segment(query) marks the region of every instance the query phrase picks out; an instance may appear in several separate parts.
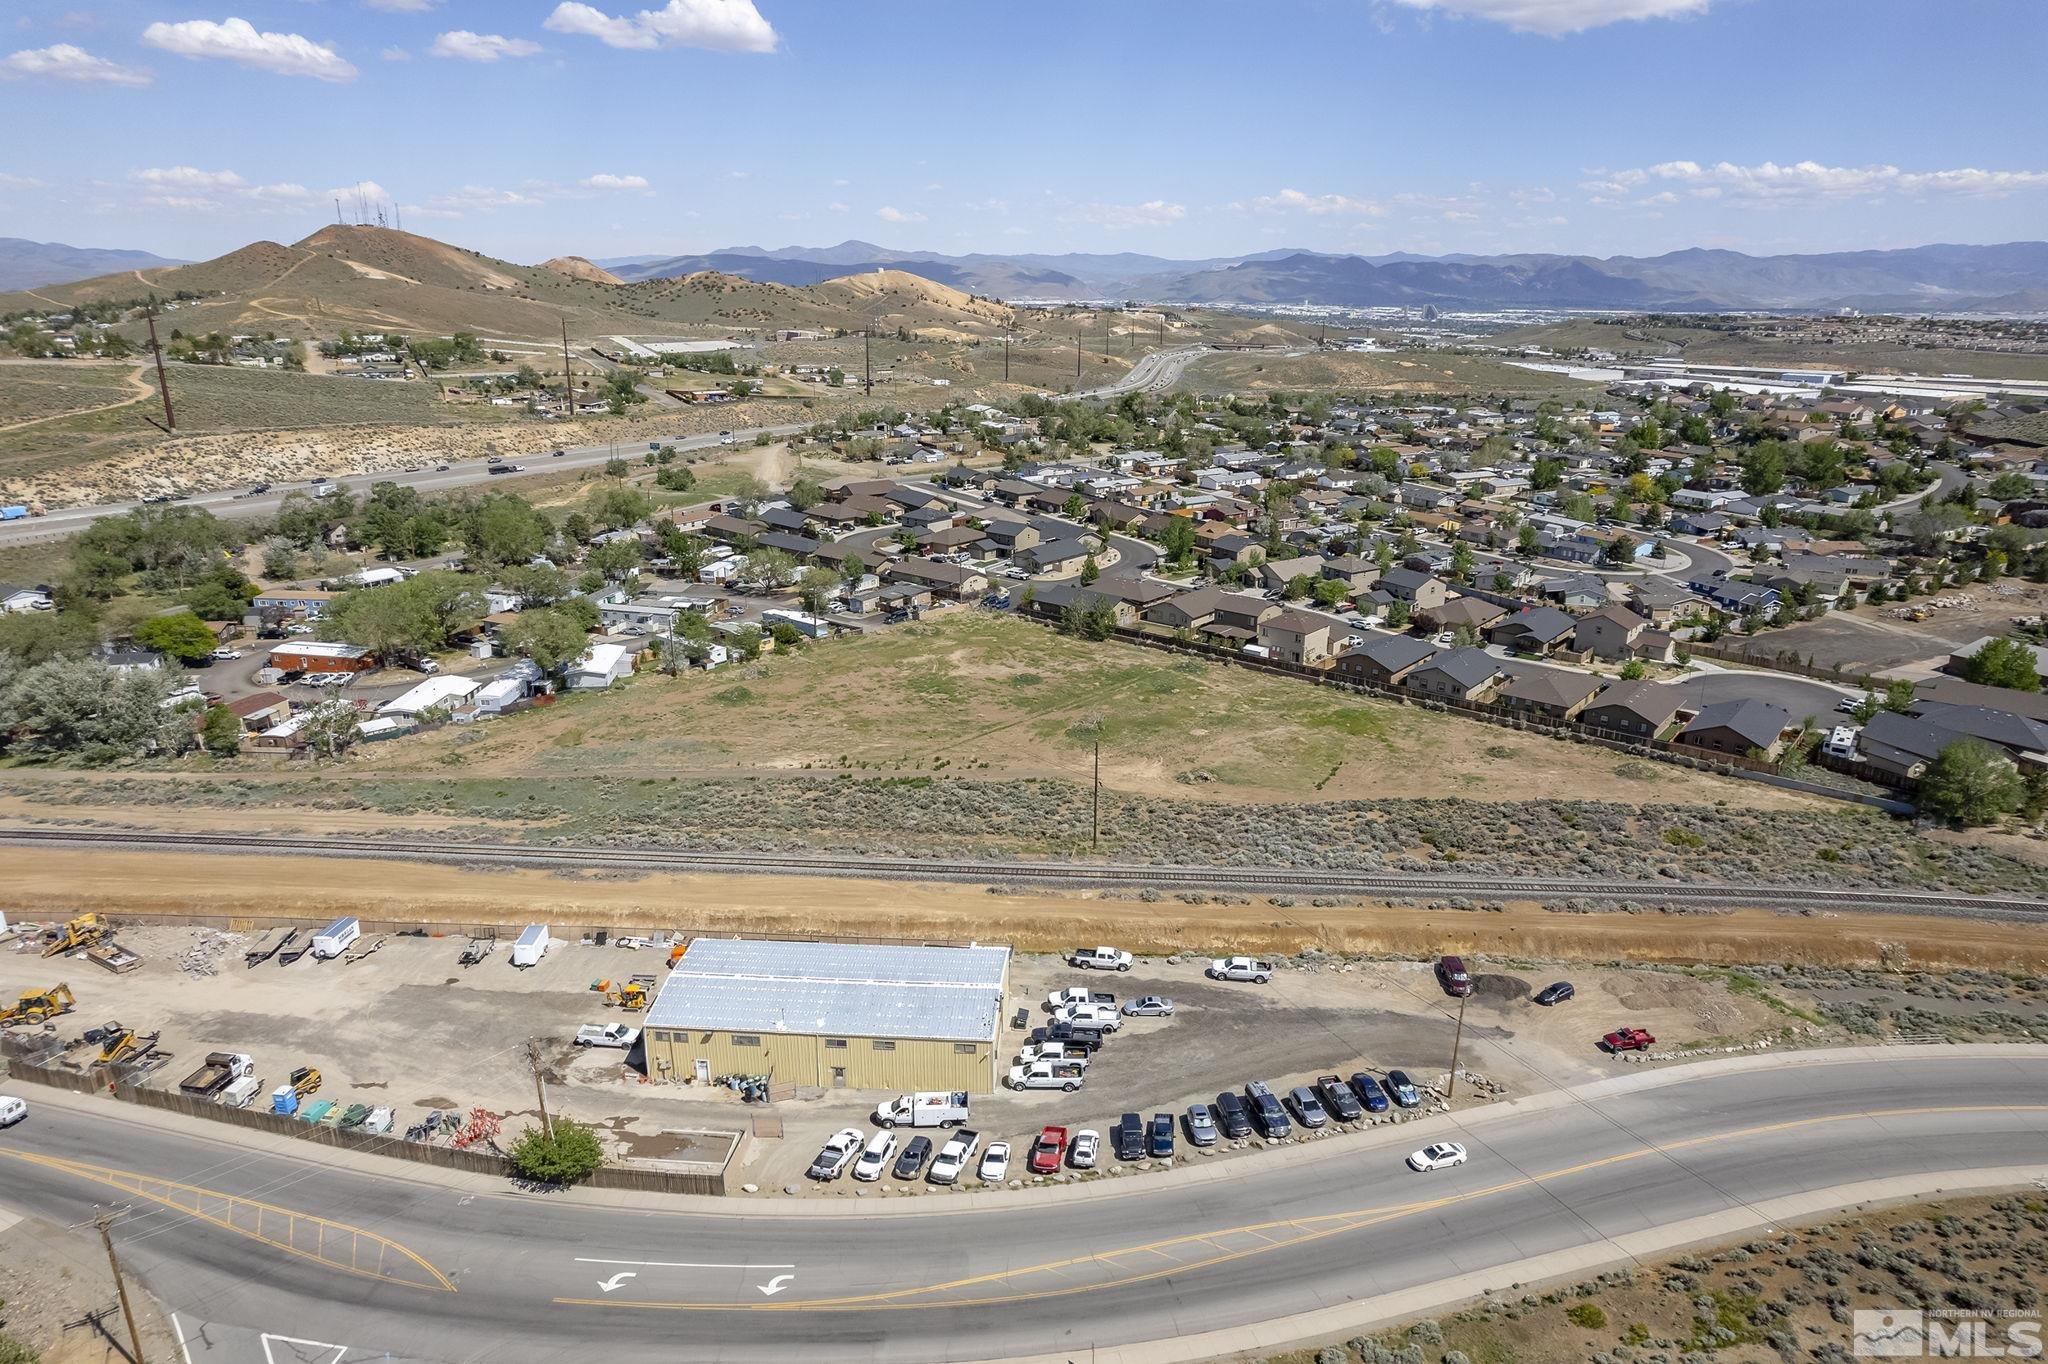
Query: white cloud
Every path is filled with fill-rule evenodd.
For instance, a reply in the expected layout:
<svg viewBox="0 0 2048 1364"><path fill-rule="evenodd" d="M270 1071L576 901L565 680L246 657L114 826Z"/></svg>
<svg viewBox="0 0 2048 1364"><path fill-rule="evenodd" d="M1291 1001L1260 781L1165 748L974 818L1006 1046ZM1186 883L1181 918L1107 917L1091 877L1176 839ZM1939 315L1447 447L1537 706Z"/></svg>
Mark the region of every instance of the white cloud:
<svg viewBox="0 0 2048 1364"><path fill-rule="evenodd" d="M1343 216L1384 217L1388 210L1383 206L1371 201L1333 193L1313 195L1291 188L1284 188L1277 193L1234 204L1232 208L1257 213L1301 212L1316 216Z"/></svg>
<svg viewBox="0 0 2048 1364"><path fill-rule="evenodd" d="M902 210L892 206L884 206L877 210L876 216L887 222L901 224L926 222L926 215L920 212Z"/></svg>
<svg viewBox="0 0 2048 1364"><path fill-rule="evenodd" d="M841 201L836 200L827 205L829 211L835 213L845 213L849 211L849 205Z"/></svg>
<svg viewBox="0 0 2048 1364"><path fill-rule="evenodd" d="M316 200L337 196L352 199L356 193L355 186L317 196L305 186L297 183L253 184L233 170L209 170L187 165L135 169L128 172L128 180L140 188L142 204L175 211L293 212ZM363 190L378 201L389 197L381 186L366 182Z"/></svg>
<svg viewBox="0 0 2048 1364"><path fill-rule="evenodd" d="M147 168L130 171L129 179L150 187L212 190L241 187L246 184L242 176L230 170L208 171L189 166L179 166L166 168Z"/></svg>
<svg viewBox="0 0 2048 1364"><path fill-rule="evenodd" d="M43 188L45 182L32 177L26 177L0 172L0 190L14 190Z"/></svg>
<svg viewBox="0 0 2048 1364"><path fill-rule="evenodd" d="M1618 22L1676 18L1706 13L1713 0L1392 0L1409 8L1495 22L1514 30L1556 37Z"/></svg>
<svg viewBox="0 0 2048 1364"><path fill-rule="evenodd" d="M430 197L423 207L429 211L425 216L459 217L471 212L489 213L501 208L537 206L545 202L540 196L524 191L473 185L465 185L454 191Z"/></svg>
<svg viewBox="0 0 2048 1364"><path fill-rule="evenodd" d="M439 34L428 50L432 56L489 63L503 59L529 56L541 51L540 45L529 40L493 34L481 34L466 30L454 30Z"/></svg>
<svg viewBox="0 0 2048 1364"><path fill-rule="evenodd" d="M614 48L646 51L662 47L689 47L731 52L766 53L775 51L780 38L755 7L754 0L671 0L659 10L642 10L632 17L612 16L579 0L562 0L543 23L551 31L593 37Z"/></svg>
<svg viewBox="0 0 2048 1364"><path fill-rule="evenodd" d="M1154 200L1131 205L1090 202L1076 205L1060 214L1062 221L1089 223L1110 230L1122 230L1140 227L1167 226L1182 220L1188 212L1183 204L1161 200Z"/></svg>
<svg viewBox="0 0 2048 1364"><path fill-rule="evenodd" d="M1610 202L1648 186L1673 186L1701 199L1725 198L1749 203L1838 201L1894 195L1911 196L2001 197L2018 191L2048 188L2048 171L2012 171L1965 168L1909 172L1895 166L1833 167L1808 160L1784 165L1768 161L1748 167L1724 161L1710 165L1677 159L1648 167L1606 172L1581 184L1600 202ZM1668 187L1637 202L1650 204L1676 203L1678 197Z"/></svg>
<svg viewBox="0 0 2048 1364"><path fill-rule="evenodd" d="M751 172L747 170L739 169L728 171L728 178L735 180L746 180L751 178Z"/></svg>
<svg viewBox="0 0 2048 1364"><path fill-rule="evenodd" d="M0 62L0 77L39 77L85 83L97 83L136 87L150 85L152 77L147 71L130 67L96 56L72 44L57 44L46 48L17 51Z"/></svg>
<svg viewBox="0 0 2048 1364"><path fill-rule="evenodd" d="M383 49L380 53L380 59L389 62L405 62L411 60L411 53L403 47L395 46L390 46Z"/></svg>
<svg viewBox="0 0 2048 1364"><path fill-rule="evenodd" d="M366 7L375 10L394 13L423 13L433 9L440 0L362 0Z"/></svg>
<svg viewBox="0 0 2048 1364"><path fill-rule="evenodd" d="M352 80L358 70L329 46L297 34L260 32L246 20L232 17L222 22L193 20L177 23L153 22L143 31L142 42L165 51L190 58L220 59L281 75L306 76L333 82Z"/></svg>
<svg viewBox="0 0 2048 1364"><path fill-rule="evenodd" d="M644 176L630 175L621 176L608 173L599 173L588 177L579 182L582 187L597 190L647 190L651 184Z"/></svg>

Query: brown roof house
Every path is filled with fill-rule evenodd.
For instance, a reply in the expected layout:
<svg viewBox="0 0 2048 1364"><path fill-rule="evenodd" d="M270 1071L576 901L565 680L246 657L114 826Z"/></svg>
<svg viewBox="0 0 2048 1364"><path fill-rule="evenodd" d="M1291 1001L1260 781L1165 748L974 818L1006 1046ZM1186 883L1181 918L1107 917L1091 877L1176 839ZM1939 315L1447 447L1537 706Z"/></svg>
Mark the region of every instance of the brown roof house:
<svg viewBox="0 0 2048 1364"><path fill-rule="evenodd" d="M1286 610L1261 620L1257 628L1257 642L1271 652L1273 658L1280 661L1308 665L1320 664L1329 656L1331 621L1327 618L1297 610Z"/></svg>
<svg viewBox="0 0 2048 1364"><path fill-rule="evenodd" d="M1471 629L1476 637L1507 617L1506 609L1486 599L1474 596L1458 596L1439 606L1420 613L1422 621L1431 628L1441 631L1448 630Z"/></svg>
<svg viewBox="0 0 2048 1364"><path fill-rule="evenodd" d="M1573 646L1576 651L1590 654L1605 661L1616 661L1630 657L1634 651L1634 645L1650 624L1645 618L1620 605L1609 605L1587 616L1579 618L1573 638Z"/></svg>
<svg viewBox="0 0 2048 1364"><path fill-rule="evenodd" d="M1676 689L1641 681L1618 681L1609 685L1578 717L1581 724L1599 730L1643 740L1655 738L1679 712L1681 699Z"/></svg>
<svg viewBox="0 0 2048 1364"><path fill-rule="evenodd" d="M1584 673L1559 669L1543 668L1515 675L1496 700L1510 711L1527 719L1548 723L1562 723L1576 718L1590 703L1599 689L1598 680Z"/></svg>
<svg viewBox="0 0 2048 1364"><path fill-rule="evenodd" d="M1541 657L1567 646L1576 629L1576 619L1553 606L1526 607L1488 629L1487 637L1494 644Z"/></svg>

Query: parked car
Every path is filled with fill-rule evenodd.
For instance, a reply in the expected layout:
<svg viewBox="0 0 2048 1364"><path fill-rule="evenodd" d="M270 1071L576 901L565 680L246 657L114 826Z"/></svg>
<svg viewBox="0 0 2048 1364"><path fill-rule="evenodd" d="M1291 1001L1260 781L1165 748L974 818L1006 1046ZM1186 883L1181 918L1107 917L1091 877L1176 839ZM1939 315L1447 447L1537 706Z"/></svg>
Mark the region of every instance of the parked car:
<svg viewBox="0 0 2048 1364"><path fill-rule="evenodd" d="M1141 1115L1135 1112L1127 1112L1122 1115L1111 1134L1113 1152L1118 1160L1133 1161L1143 1158L1146 1146L1144 1123Z"/></svg>
<svg viewBox="0 0 2048 1364"><path fill-rule="evenodd" d="M1237 956L1212 961L1204 973L1211 979L1219 980L1248 981L1261 984L1269 983L1273 972L1272 963L1251 957Z"/></svg>
<svg viewBox="0 0 2048 1364"><path fill-rule="evenodd" d="M1060 1043L1084 1047L1090 1051L1099 1050L1106 1039L1106 1032L1094 1027L1078 1026L1063 1020L1056 1020L1052 1023L1032 1030L1028 1039L1032 1044Z"/></svg>
<svg viewBox="0 0 2048 1364"><path fill-rule="evenodd" d="M875 1133L867 1142L854 1166L853 1177L858 1181L871 1182L879 1180L896 1154L898 1147L897 1138L892 1131L885 1129Z"/></svg>
<svg viewBox="0 0 2048 1364"><path fill-rule="evenodd" d="M1560 981L1547 986L1534 996L1534 1003L1547 1007L1571 1000L1575 997L1575 988L1571 982Z"/></svg>
<svg viewBox="0 0 2048 1364"><path fill-rule="evenodd" d="M1328 1115L1314 1089L1308 1086L1297 1086L1290 1091L1286 1105L1292 1112L1294 1117L1306 1129L1313 1130L1321 1128L1328 1123Z"/></svg>
<svg viewBox="0 0 2048 1364"><path fill-rule="evenodd" d="M1350 1076L1349 1084L1367 1113L1377 1113L1387 1111L1389 1102L1386 1094L1377 1080L1361 1071Z"/></svg>
<svg viewBox="0 0 2048 1364"><path fill-rule="evenodd" d="M227 661L238 660L244 656L244 651L235 648L223 647L212 650L210 657L217 661Z"/></svg>
<svg viewBox="0 0 2048 1364"><path fill-rule="evenodd" d="M1073 967L1085 969L1102 969L1126 972L1130 970L1133 960L1130 952L1107 946L1076 949L1068 954L1068 963ZM1003 600L1008 601L1006 593Z"/></svg>
<svg viewBox="0 0 2048 1364"><path fill-rule="evenodd" d="M0 1095L0 1127L11 1126L25 1119L28 1113L28 1106L24 1100L16 1096Z"/></svg>
<svg viewBox="0 0 2048 1364"><path fill-rule="evenodd" d="M1198 1147L1214 1146L1218 1139L1218 1129L1208 1105L1199 1103L1188 1107L1185 1117L1187 1136L1191 1144Z"/></svg>
<svg viewBox="0 0 2048 1364"><path fill-rule="evenodd" d="M1047 998L1046 1005L1048 1011L1055 1014L1074 1005L1091 1005L1112 1006L1116 1003L1114 994L1093 991L1085 987L1071 986L1050 993Z"/></svg>
<svg viewBox="0 0 2048 1364"><path fill-rule="evenodd" d="M1151 995L1130 1000L1122 1006L1122 1014L1134 1017L1148 1017L1171 1016L1175 1010L1172 999Z"/></svg>
<svg viewBox="0 0 2048 1364"><path fill-rule="evenodd" d="M1267 1139L1281 1139L1291 1135L1292 1126L1284 1107L1265 1082L1255 1081L1246 1086L1245 1095L1246 1105L1257 1128Z"/></svg>
<svg viewBox="0 0 2048 1364"><path fill-rule="evenodd" d="M908 1181L916 1179L933 1152L932 1139L923 1135L916 1135L907 1143L895 1163L891 1176L898 1181Z"/></svg>
<svg viewBox="0 0 2048 1364"><path fill-rule="evenodd" d="M1395 1104L1403 1108L1412 1108L1420 1106L1421 1100L1419 1089L1403 1070L1394 1069L1387 1072L1385 1086Z"/></svg>
<svg viewBox="0 0 2048 1364"><path fill-rule="evenodd" d="M1602 1037L1602 1045L1610 1052L1617 1053L1628 1051L1646 1050L1655 1044L1656 1038L1646 1030L1638 1027L1623 1027Z"/></svg>
<svg viewBox="0 0 2048 1364"><path fill-rule="evenodd" d="M1113 1003L1071 1003L1061 1007L1055 1015L1055 1021L1066 1022L1078 1027L1092 1027L1104 1033L1113 1033L1121 1027L1121 1016Z"/></svg>
<svg viewBox="0 0 2048 1364"><path fill-rule="evenodd" d="M1439 959L1435 966L1435 974L1438 982L1447 995L1456 998L1470 997L1473 990L1473 982L1460 956L1448 955Z"/></svg>
<svg viewBox="0 0 2048 1364"><path fill-rule="evenodd" d="M1060 1168L1067 1144L1067 1129L1059 1126L1045 1126L1031 1147L1027 1161L1027 1167L1032 1174L1053 1174Z"/></svg>
<svg viewBox="0 0 2048 1364"><path fill-rule="evenodd" d="M985 1183L1001 1183L1007 1179L1011 1145L1006 1142L994 1142L987 1147L983 1154L977 1170L978 1178Z"/></svg>
<svg viewBox="0 0 2048 1364"><path fill-rule="evenodd" d="M1068 1150L1067 1161L1071 1169L1094 1169L1098 1160L1099 1134L1091 1129L1082 1129L1074 1134Z"/></svg>
<svg viewBox="0 0 2048 1364"><path fill-rule="evenodd" d="M1363 1110L1359 1100L1348 1084L1335 1075L1327 1075L1318 1078L1315 1089L1329 1115L1338 1121L1351 1122L1363 1117Z"/></svg>
<svg viewBox="0 0 2048 1364"><path fill-rule="evenodd" d="M1413 1153L1406 1160L1411 1169L1421 1173L1465 1164L1468 1159L1467 1149L1460 1144L1451 1142L1432 1144Z"/></svg>
<svg viewBox="0 0 2048 1364"><path fill-rule="evenodd" d="M932 1184L949 1185L956 1183L979 1149L980 1133L967 1129L958 1129L940 1150L933 1162L927 1177Z"/></svg>
<svg viewBox="0 0 2048 1364"><path fill-rule="evenodd" d="M1252 1136L1253 1127L1246 1104L1240 1096L1232 1092L1218 1093L1214 1103L1219 1125L1225 1137L1233 1141Z"/></svg>
<svg viewBox="0 0 2048 1364"><path fill-rule="evenodd" d="M809 1178L825 1182L837 1179L860 1152L863 1144L863 1135L858 1129L847 1128L835 1133L825 1144L807 1172Z"/></svg>
<svg viewBox="0 0 2048 1364"><path fill-rule="evenodd" d="M1149 1130L1148 1154L1154 1158L1171 1158L1175 1152L1176 1129L1174 1116L1169 1112L1160 1112L1153 1115Z"/></svg>

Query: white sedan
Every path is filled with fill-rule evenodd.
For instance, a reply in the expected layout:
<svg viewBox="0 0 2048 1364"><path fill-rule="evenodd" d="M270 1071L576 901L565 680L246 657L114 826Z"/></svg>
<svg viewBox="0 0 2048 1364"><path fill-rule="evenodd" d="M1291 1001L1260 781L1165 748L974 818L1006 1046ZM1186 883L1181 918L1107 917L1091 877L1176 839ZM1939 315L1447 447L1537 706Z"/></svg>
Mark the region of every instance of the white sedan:
<svg viewBox="0 0 2048 1364"><path fill-rule="evenodd" d="M1068 1151L1068 1165L1074 1169L1093 1169L1096 1165L1100 1136L1094 1129L1083 1129L1074 1134Z"/></svg>
<svg viewBox="0 0 2048 1364"><path fill-rule="evenodd" d="M897 1150L897 1139L892 1132L885 1130L876 1133L869 1139L853 1169L853 1177L858 1181L871 1182L879 1180L886 1171Z"/></svg>
<svg viewBox="0 0 2048 1364"><path fill-rule="evenodd" d="M983 1153L978 1170L979 1179L985 1183L1001 1183L1006 1179L1011 1148L1007 1142L996 1142L990 1144Z"/></svg>
<svg viewBox="0 0 2048 1364"><path fill-rule="evenodd" d="M1468 1161L1468 1152L1461 1144L1447 1142L1430 1145L1411 1154L1406 1160L1410 1168L1420 1173L1461 1165Z"/></svg>

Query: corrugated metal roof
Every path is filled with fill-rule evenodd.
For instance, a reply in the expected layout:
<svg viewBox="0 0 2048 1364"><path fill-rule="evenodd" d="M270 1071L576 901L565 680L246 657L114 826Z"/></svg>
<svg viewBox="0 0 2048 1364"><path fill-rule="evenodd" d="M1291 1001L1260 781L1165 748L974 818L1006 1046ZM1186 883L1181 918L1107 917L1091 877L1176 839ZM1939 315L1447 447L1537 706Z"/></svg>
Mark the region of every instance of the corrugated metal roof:
<svg viewBox="0 0 2048 1364"><path fill-rule="evenodd" d="M962 1041L991 1041L1000 1015L1009 949L1002 947L943 948L697 939L666 980L645 1021L648 1028Z"/></svg>

